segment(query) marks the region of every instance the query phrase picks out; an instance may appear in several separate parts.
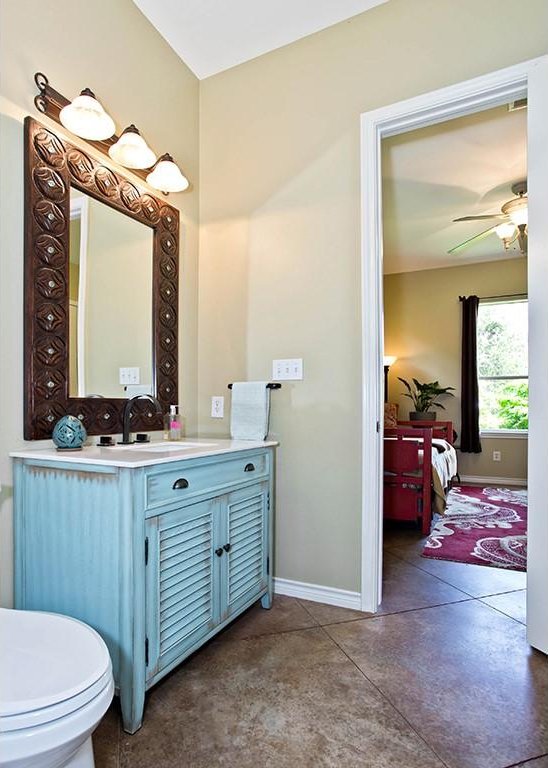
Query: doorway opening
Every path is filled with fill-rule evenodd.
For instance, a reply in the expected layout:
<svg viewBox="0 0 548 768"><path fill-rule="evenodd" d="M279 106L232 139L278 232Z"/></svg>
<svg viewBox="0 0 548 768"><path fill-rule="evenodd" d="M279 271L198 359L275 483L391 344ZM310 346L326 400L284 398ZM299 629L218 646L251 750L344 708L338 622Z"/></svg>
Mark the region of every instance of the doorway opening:
<svg viewBox="0 0 548 768"><path fill-rule="evenodd" d="M362 261L363 353L362 550L362 610L376 611L382 598L383 421L384 405L383 378L383 248L381 143L383 139L495 108L524 98L528 100L527 177L529 200L528 282L529 354L529 454L527 471L529 491L528 639L531 645L548 652L548 619L542 606L543 584L548 576L543 550L548 544L548 523L543 478L547 450L544 446L544 434L548 424L548 406L542 394L544 381L548 379L548 308L543 299L541 285L548 280L548 263L543 257L543 244L548 243L548 221L543 213L542 200L548 198L548 151L543 138L544 126L548 116L548 98L545 87L548 70L548 56L537 59L362 115Z"/></svg>
<svg viewBox="0 0 548 768"><path fill-rule="evenodd" d="M383 597L380 612L411 610L477 598L525 623L527 520L528 341L527 336L527 226L520 230L502 210L510 197L522 216L526 216L527 195L513 196L512 187L519 183L526 190L527 160L527 111L525 100L518 110L510 103L381 140L383 197L384 417L383 458Z"/></svg>

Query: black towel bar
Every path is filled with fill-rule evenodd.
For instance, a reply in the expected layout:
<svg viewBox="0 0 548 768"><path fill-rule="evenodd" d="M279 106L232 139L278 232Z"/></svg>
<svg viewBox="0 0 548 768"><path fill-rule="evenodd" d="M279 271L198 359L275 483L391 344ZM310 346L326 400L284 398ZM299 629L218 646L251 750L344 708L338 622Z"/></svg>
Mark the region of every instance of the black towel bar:
<svg viewBox="0 0 548 768"><path fill-rule="evenodd" d="M275 383L271 382L266 384L266 388L273 390L281 389L282 385L279 383L273 382ZM229 389L233 389L233 384L231 383L227 385Z"/></svg>

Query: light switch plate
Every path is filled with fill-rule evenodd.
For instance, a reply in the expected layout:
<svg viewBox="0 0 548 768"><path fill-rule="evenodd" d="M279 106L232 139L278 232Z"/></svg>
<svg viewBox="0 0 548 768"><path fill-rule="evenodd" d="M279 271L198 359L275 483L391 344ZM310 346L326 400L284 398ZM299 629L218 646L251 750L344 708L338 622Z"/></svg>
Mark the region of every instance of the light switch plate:
<svg viewBox="0 0 548 768"><path fill-rule="evenodd" d="M303 358L297 359L283 359L273 360L272 371L272 377L275 381L286 380L303 380Z"/></svg>
<svg viewBox="0 0 548 768"><path fill-rule="evenodd" d="M224 418L224 396L213 396L211 400L211 418Z"/></svg>
<svg viewBox="0 0 548 768"><path fill-rule="evenodd" d="M140 384L140 367L119 367L119 383L126 386L129 385L136 385Z"/></svg>

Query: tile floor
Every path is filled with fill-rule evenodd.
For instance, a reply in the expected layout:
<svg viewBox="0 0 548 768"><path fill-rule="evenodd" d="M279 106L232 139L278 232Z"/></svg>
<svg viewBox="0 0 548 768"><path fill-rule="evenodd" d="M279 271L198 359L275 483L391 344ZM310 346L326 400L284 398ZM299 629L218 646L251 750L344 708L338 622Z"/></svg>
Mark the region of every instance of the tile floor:
<svg viewBox="0 0 548 768"><path fill-rule="evenodd" d="M548 662L543 655L528 648L525 638L525 574L486 567L421 559L420 537L414 530L393 529L385 537L384 601L377 616L286 597L276 597L271 612L255 606L148 693L143 728L132 737L122 731L116 701L94 735L96 768L212 768L216 766L246 768L548 768Z"/></svg>

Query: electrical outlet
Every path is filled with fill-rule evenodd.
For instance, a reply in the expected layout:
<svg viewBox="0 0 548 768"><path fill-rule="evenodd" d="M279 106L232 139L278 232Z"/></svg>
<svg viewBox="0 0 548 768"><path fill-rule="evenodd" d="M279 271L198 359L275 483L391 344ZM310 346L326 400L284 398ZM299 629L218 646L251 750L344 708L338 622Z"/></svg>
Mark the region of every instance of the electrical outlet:
<svg viewBox="0 0 548 768"><path fill-rule="evenodd" d="M272 371L272 377L275 381L284 380L303 380L303 360L302 359L283 359L273 360Z"/></svg>
<svg viewBox="0 0 548 768"><path fill-rule="evenodd" d="M494 462L500 462L501 460L501 451L496 451L493 451L492 457Z"/></svg>
<svg viewBox="0 0 548 768"><path fill-rule="evenodd" d="M120 385L136 385L140 384L140 367L119 367L119 381Z"/></svg>
<svg viewBox="0 0 548 768"><path fill-rule="evenodd" d="M211 400L211 418L224 418L224 396L213 396Z"/></svg>

